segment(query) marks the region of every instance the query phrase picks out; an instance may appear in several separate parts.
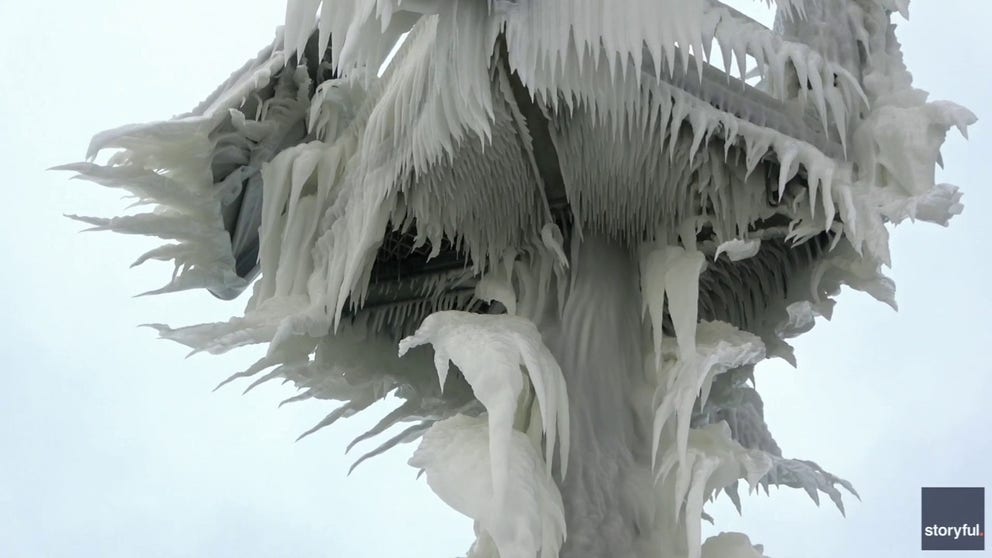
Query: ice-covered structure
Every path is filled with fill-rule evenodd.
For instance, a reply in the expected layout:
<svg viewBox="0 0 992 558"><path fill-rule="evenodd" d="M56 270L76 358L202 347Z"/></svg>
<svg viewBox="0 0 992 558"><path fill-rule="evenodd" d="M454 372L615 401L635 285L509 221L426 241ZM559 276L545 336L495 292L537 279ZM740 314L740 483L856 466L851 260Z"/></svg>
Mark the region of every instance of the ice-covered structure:
<svg viewBox="0 0 992 558"><path fill-rule="evenodd" d="M741 479L752 489L776 484L825 494L843 510L840 490L852 487L809 461L785 458L768 431L753 383L753 367L764 358L794 359L787 339L811 329L816 316L829 317L840 285L859 289L894 307L892 282L880 272L889 261L886 225L913 219L943 224L961 209L957 188L933 180L945 133L972 124L974 115L950 102L931 102L911 84L889 17L907 10L906 0L777 0L777 27L772 31L717 0L291 0L278 38L191 112L168 121L118 128L95 136L86 162L61 167L99 184L127 189L153 211L107 219L78 217L98 229L157 236L172 241L138 258L174 261L177 272L158 293L202 287L226 299L253 285L246 313L225 323L158 328L162 336L213 354L256 343L268 344L268 355L235 378L287 379L300 388L300 396L341 402L311 433L395 393L404 402L355 444L402 426L362 460L398 444L420 440L411 463L445 502L474 519L478 538L470 557L759 557L763 552L743 535L728 533L700 541L705 502L723 492L738 506ZM114 150L102 165L92 162L104 150Z"/></svg>

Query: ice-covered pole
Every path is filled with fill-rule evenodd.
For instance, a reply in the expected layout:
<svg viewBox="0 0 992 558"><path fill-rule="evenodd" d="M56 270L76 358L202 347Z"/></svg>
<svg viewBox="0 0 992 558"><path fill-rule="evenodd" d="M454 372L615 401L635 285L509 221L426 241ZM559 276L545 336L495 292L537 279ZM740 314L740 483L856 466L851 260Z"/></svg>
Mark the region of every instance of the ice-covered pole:
<svg viewBox="0 0 992 558"><path fill-rule="evenodd" d="M287 379L301 390L296 398L334 400L338 406L305 436L394 394L404 401L351 446L385 435L358 463L400 443L419 442L411 463L445 502L474 520L478 539L469 556L501 558L619 556L680 558L762 556L745 535L725 533L702 541L703 506L722 493L740 508L739 485L802 487L816 502L823 493L843 511L841 491L854 488L811 461L787 458L768 430L754 383L755 366L767 357L796 361L787 340L811 329L817 317L829 317L839 288L845 284L894 306L894 283L881 273L889 258L887 225L910 219L944 224L961 209L958 188L933 181L940 146L952 126L964 132L975 116L950 102L931 102L911 84L890 21L906 4L896 0L779 0L779 25L772 31L716 0L472 2L457 0L291 0L278 38L191 112L169 121L118 128L95 136L86 162L63 166L98 184L129 190L153 211L110 218L77 217L93 227L172 240L138 259L174 261L177 273L159 292L203 287L226 299L253 285L246 313L225 323L157 328L163 337L215 354L250 344L267 344L266 357L233 378ZM104 150L115 151L104 165L91 160Z"/></svg>

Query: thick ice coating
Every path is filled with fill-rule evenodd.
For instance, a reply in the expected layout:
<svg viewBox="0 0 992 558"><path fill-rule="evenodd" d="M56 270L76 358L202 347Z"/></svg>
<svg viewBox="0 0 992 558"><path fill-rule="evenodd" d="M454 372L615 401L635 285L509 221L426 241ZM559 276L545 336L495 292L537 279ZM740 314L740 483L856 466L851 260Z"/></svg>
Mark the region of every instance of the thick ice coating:
<svg viewBox="0 0 992 558"><path fill-rule="evenodd" d="M168 243L137 258L173 262L176 270L157 294L201 287L226 300L252 288L246 311L226 322L178 327L153 324L161 336L202 352L221 353L250 344L266 344L266 357L228 379L287 380L301 391L288 401L323 398L337 404L305 437L393 395L403 401L347 448L385 437L357 458L356 465L401 443L420 443L411 462L446 503L476 520L477 541L468 555L478 558L574 558L612 554L642 558L754 558L764 553L744 535L728 532L702 541L700 526L707 502L723 493L740 509L738 484L801 488L816 502L825 493L843 513L842 489L856 495L852 486L809 460L788 458L769 430L754 380L765 357L797 362L788 340L829 318L842 285L896 307L894 284L882 271L889 263L888 227L913 220L945 225L963 209L957 186L935 183L941 145L951 128L965 133L975 116L950 101L930 102L904 67L893 21L908 14L907 0L776 0L777 22L772 30L719 0L288 0L285 24L273 41L191 112L163 122L118 127L94 136L85 161L59 167L105 187L122 189L136 197L138 212L114 217L74 217L96 229L160 237Z"/></svg>

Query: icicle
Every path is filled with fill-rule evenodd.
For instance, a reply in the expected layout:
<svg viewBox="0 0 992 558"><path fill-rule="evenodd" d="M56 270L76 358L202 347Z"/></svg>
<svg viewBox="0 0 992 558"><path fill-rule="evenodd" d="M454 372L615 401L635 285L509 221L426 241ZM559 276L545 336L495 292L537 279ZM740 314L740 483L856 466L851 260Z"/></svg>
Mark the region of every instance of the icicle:
<svg viewBox="0 0 992 558"><path fill-rule="evenodd" d="M687 251L675 253L669 260L670 264L665 273L665 287L668 303L668 308L674 325L676 337L679 344L680 354L688 356L692 354L695 349L695 345L698 299L698 284L699 274L705 264L704 256L700 251Z"/></svg>
<svg viewBox="0 0 992 558"><path fill-rule="evenodd" d="M778 193L778 199L781 200L784 194L786 185L798 172L799 163L796 159L799 154L799 149L793 142L789 142L784 149L779 154L780 163L779 168Z"/></svg>
<svg viewBox="0 0 992 558"><path fill-rule="evenodd" d="M432 425L430 421L424 421L405 429L385 442L375 449L363 455L353 463L349 469L349 475L360 465L367 460L373 457L377 456L402 443L409 443L415 441L427 432Z"/></svg>
<svg viewBox="0 0 992 558"><path fill-rule="evenodd" d="M418 409L422 406L423 402L418 398L408 400L385 416L371 428L352 440L346 448L345 454L350 452L353 447L359 443L381 434L391 427L410 416L415 415Z"/></svg>
<svg viewBox="0 0 992 558"><path fill-rule="evenodd" d="M716 261L722 253L726 253L730 261L735 262L754 257L760 249L761 243L760 239L743 240L739 239L732 239L722 243L718 246L712 260Z"/></svg>
<svg viewBox="0 0 992 558"><path fill-rule="evenodd" d="M692 353L687 355L680 340L677 351L663 345L662 354L667 357L666 364L659 369L658 402L654 417L652 459L656 458L663 430L673 413L677 421L676 444L678 462L683 464L686 455L690 420L693 406L698 396L701 405L705 403L715 377L731 369L753 364L764 358L765 348L761 340L752 334L743 332L723 322L700 322Z"/></svg>
<svg viewBox="0 0 992 558"><path fill-rule="evenodd" d="M349 401L333 411L311 428L300 435L296 440L299 441L323 428L331 425L341 418L346 418L352 416L364 407L364 406L353 401ZM369 401L365 406L373 402Z"/></svg>
<svg viewBox="0 0 992 558"><path fill-rule="evenodd" d="M679 516L678 510L684 506L685 534L689 558L699 558L703 552L700 542L700 521L703 514L702 504L717 492L743 478L753 489L772 467L772 460L764 452L746 449L732 439L730 427L723 421L690 431L686 457L676 469L677 459L668 454L658 477L661 482L673 482L670 474L674 471L673 504L676 508L675 517Z"/></svg>
<svg viewBox="0 0 992 558"><path fill-rule="evenodd" d="M289 56L297 52L299 60L302 60L305 45L316 21L316 14L322 0L289 0L287 4L284 43L283 49Z"/></svg>
<svg viewBox="0 0 992 558"><path fill-rule="evenodd" d="M703 254L697 251L690 252L681 247L665 246L654 249L647 249L642 253L641 264L641 287L645 308L651 316L655 348L656 364L660 365L662 334L661 326L665 307L664 303L667 295L669 313L674 323L679 346L685 355L692 355L694 342L698 301L698 276L705 262Z"/></svg>

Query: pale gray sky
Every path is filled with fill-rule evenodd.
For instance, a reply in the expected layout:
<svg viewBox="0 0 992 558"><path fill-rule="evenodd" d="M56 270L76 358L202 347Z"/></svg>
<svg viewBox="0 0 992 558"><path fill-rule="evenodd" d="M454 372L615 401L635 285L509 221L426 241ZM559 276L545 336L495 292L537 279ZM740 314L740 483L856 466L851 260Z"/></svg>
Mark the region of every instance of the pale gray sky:
<svg viewBox="0 0 992 558"><path fill-rule="evenodd" d="M256 353L185 358L185 350L135 326L147 322L183 324L224 319L242 310L244 300L225 304L202 292L133 299L129 297L165 283L168 267L126 268L155 241L104 234L76 234L83 227L60 216L64 213L112 215L125 206L119 194L42 169L82 158L92 133L125 123L155 120L188 110L268 41L282 17L283 1L189 0L8 2L0 2L0 67L5 72L0 95L0 150L8 201L0 206L0 248L8 269L0 278L5 318L0 326L0 351L8 364L0 377L0 557L450 557L463 553L472 539L470 523L441 504L405 463L412 447L397 449L345 476L353 456L342 456L346 443L382 413L362 414L297 444L292 441L329 410L318 402L275 408L293 390L268 385L244 397L237 386L210 392L217 382L248 364ZM843 293L834 316L796 342L799 370L771 362L759 368L757 379L772 429L788 456L811 459L855 483L865 501L849 498L847 520L827 504L818 509L801 493L789 490L745 499L744 518L738 519L725 501L714 507L722 530L744 530L775 558L919 557L919 488L924 485L992 485L992 444L986 407L992 399L988 350L992 343L988 242L992 235L992 198L988 186L992 143L984 120L973 128L969 143L952 134L943 154L948 168L938 178L964 188L966 210L946 229L924 223L901 226L894 234L892 275L898 284L899 314L859 293ZM971 108L980 117L992 118L992 47L986 38L992 4L951 0L913 3L911 22L900 24L899 34L918 86Z"/></svg>

